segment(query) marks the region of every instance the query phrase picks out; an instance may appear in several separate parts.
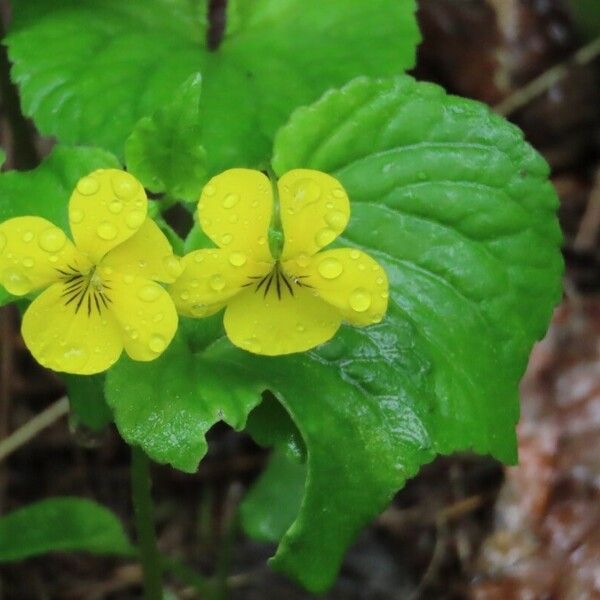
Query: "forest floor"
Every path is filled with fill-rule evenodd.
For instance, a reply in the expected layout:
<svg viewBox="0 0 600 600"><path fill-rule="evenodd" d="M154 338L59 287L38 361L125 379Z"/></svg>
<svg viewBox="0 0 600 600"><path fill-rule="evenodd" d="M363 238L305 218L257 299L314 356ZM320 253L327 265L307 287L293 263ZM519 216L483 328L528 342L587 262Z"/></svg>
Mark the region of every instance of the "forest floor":
<svg viewBox="0 0 600 600"><path fill-rule="evenodd" d="M492 459L466 455L440 458L423 469L396 497L391 506L366 529L347 554L337 585L324 598L330 600L389 600L452 599L497 600L537 599L578 600L600 598L600 254L600 61L578 29L562 0L420 0L419 16L424 38L414 76L443 84L451 92L485 101L523 128L529 141L548 159L559 196L566 265L564 302L556 311L547 337L535 347L521 387L522 419L519 425L520 466L504 468ZM266 562L275 547L250 541L237 529L232 541L227 533L234 526L236 501L264 466L267 455L246 436L219 425L210 432L210 451L197 473L191 476L158 466L154 467L159 543L164 551L183 558L207 575L226 560L229 598L243 600L299 600L313 597L267 567ZM127 448L113 429L98 436L70 427L64 417L0 463L0 513L49 496L84 495L112 508L131 531ZM141 569L134 563L81 555L52 555L0 568L0 597L9 600L126 600L140 597ZM60 381L33 363L19 337L16 311L9 307L0 310L0 440L65 395ZM0 56L1 84L0 143L8 152L7 167L30 168L50 147L48 140L36 139L31 126L15 110L14 91L8 86L6 56ZM169 582L178 598L199 598L197 593L175 582ZM21 143L23 134L32 136L34 155ZM537 91L526 84L541 75Z"/></svg>

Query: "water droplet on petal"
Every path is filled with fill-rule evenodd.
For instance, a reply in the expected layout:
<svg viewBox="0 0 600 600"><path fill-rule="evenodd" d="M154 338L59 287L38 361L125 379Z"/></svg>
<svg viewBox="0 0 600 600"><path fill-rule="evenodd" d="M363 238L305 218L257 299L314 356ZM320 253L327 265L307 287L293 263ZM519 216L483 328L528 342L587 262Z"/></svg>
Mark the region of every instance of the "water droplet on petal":
<svg viewBox="0 0 600 600"><path fill-rule="evenodd" d="M130 337L134 340L138 339L139 337L139 333L135 330L134 329L130 331Z"/></svg>
<svg viewBox="0 0 600 600"><path fill-rule="evenodd" d="M216 189L215 186L211 185L206 185L203 191L203 193L204 195L209 196L209 197L214 195L216 193Z"/></svg>
<svg viewBox="0 0 600 600"><path fill-rule="evenodd" d="M304 268L308 266L310 262L310 258L307 254L301 253L303 254L299 254L296 258L296 263L302 268Z"/></svg>
<svg viewBox="0 0 600 600"><path fill-rule="evenodd" d="M34 232L28 231L23 234L22 238L25 243L30 243L35 237L33 233Z"/></svg>
<svg viewBox="0 0 600 600"><path fill-rule="evenodd" d="M383 299L387 299L389 297L389 293L387 292L383 292L382 291L381 296Z"/></svg>
<svg viewBox="0 0 600 600"><path fill-rule="evenodd" d="M197 253L194 258L195 262L200 263L204 261L204 253Z"/></svg>
<svg viewBox="0 0 600 600"><path fill-rule="evenodd" d="M358 288L352 292L349 298L349 302L350 306L354 311L359 312L365 312L371 306L372 298L370 293L366 290L362 288Z"/></svg>
<svg viewBox="0 0 600 600"><path fill-rule="evenodd" d="M336 232L331 229L327 228L323 228L316 234L315 241L319 247L323 247L327 245L333 241L336 237Z"/></svg>
<svg viewBox="0 0 600 600"><path fill-rule="evenodd" d="M359 270L364 271L366 268L365 264L363 263L359 263L358 268Z"/></svg>
<svg viewBox="0 0 600 600"><path fill-rule="evenodd" d="M153 319L152 319L154 323L157 323L163 320L164 318L164 314L159 312L154 315Z"/></svg>
<svg viewBox="0 0 600 600"><path fill-rule="evenodd" d="M355 260L359 258L360 256L360 252L357 250L351 250L350 253L350 257Z"/></svg>
<svg viewBox="0 0 600 600"><path fill-rule="evenodd" d="M109 276L113 273L113 269L111 267L105 266L107 267L103 267L102 271L104 275Z"/></svg>
<svg viewBox="0 0 600 600"><path fill-rule="evenodd" d="M3 271L0 281L9 293L19 296L28 293L32 286L31 282L20 270L13 268L8 268Z"/></svg>
<svg viewBox="0 0 600 600"><path fill-rule="evenodd" d="M88 359L88 354L87 350L81 347L77 346L69 346L64 352L62 357L67 364L70 369L79 369L84 366Z"/></svg>
<svg viewBox="0 0 600 600"><path fill-rule="evenodd" d="M111 182L113 190L118 197L125 200L131 198L138 190L139 184L133 176L125 172L120 172L114 174L111 178Z"/></svg>
<svg viewBox="0 0 600 600"><path fill-rule="evenodd" d="M104 221L98 225L96 232L99 237L103 240L108 241L114 240L118 234L116 227L112 223L108 221Z"/></svg>
<svg viewBox="0 0 600 600"><path fill-rule="evenodd" d="M326 279L335 279L341 274L343 270L343 266L341 262L337 259L332 257L328 257L321 261L318 266L318 271L321 276Z"/></svg>
<svg viewBox="0 0 600 600"><path fill-rule="evenodd" d="M134 276L130 274L127 274L123 276L123 280L125 284L130 285L133 283L135 279Z"/></svg>
<svg viewBox="0 0 600 600"><path fill-rule="evenodd" d="M334 206L333 202L327 202L326 205L325 205L327 209L333 209Z"/></svg>
<svg viewBox="0 0 600 600"><path fill-rule="evenodd" d="M52 255L49 257L49 261L53 263L56 263L58 260L58 256L56 255Z"/></svg>
<svg viewBox="0 0 600 600"><path fill-rule="evenodd" d="M240 267L244 265L247 261L247 259L246 255L240 252L233 252L229 257L229 261L231 265L238 267Z"/></svg>
<svg viewBox="0 0 600 600"><path fill-rule="evenodd" d="M225 196L222 202L222 206L227 209L231 209L232 208L237 204L239 200L239 196L237 194L231 193Z"/></svg>
<svg viewBox="0 0 600 600"><path fill-rule="evenodd" d="M264 236L262 236L258 238L258 244L260 245L264 245L266 242L266 237Z"/></svg>
<svg viewBox="0 0 600 600"><path fill-rule="evenodd" d="M332 191L333 196L337 198L344 198L346 195L343 189L339 188L337 188Z"/></svg>
<svg viewBox="0 0 600 600"><path fill-rule="evenodd" d="M150 350L158 354L164 351L167 345L165 340L162 336L158 335L152 335L149 341Z"/></svg>
<svg viewBox="0 0 600 600"><path fill-rule="evenodd" d="M305 331L305 327L302 323L298 323L296 326L296 330L299 332L303 332Z"/></svg>
<svg viewBox="0 0 600 600"><path fill-rule="evenodd" d="M229 219L229 222L233 224L234 224L238 223L239 219L239 218L236 214L232 214Z"/></svg>
<svg viewBox="0 0 600 600"><path fill-rule="evenodd" d="M343 212L334 210L330 212L325 215L325 220L330 227L337 230L341 230L345 227L346 223L346 216Z"/></svg>
<svg viewBox="0 0 600 600"><path fill-rule="evenodd" d="M302 179L296 182L293 187L292 190L293 201L296 209L300 210L309 205L317 201L321 195L321 188L315 181L308 179Z"/></svg>
<svg viewBox="0 0 600 600"><path fill-rule="evenodd" d="M84 214L82 210L78 209L72 209L70 212L70 221L75 224L77 224L81 223L84 219Z"/></svg>
<svg viewBox="0 0 600 600"><path fill-rule="evenodd" d="M254 353L260 353L262 348L261 349L261 345L256 337L252 337L245 340L244 345L247 350Z"/></svg>
<svg viewBox="0 0 600 600"><path fill-rule="evenodd" d="M164 264L165 268L170 276L174 278L178 278L181 274L183 272L183 268L181 264L181 260L175 256L169 256L164 259Z"/></svg>
<svg viewBox="0 0 600 600"><path fill-rule="evenodd" d="M114 200L109 204L108 208L111 213L115 214L119 214L123 209L123 203L118 200Z"/></svg>
<svg viewBox="0 0 600 600"><path fill-rule="evenodd" d="M127 226L131 229L135 229L139 228L145 219L145 215L143 211L139 210L133 210L125 216L125 221Z"/></svg>
<svg viewBox="0 0 600 600"><path fill-rule="evenodd" d="M198 280L194 279L190 281L190 286L193 288L198 288L200 284L200 283Z"/></svg>
<svg viewBox="0 0 600 600"><path fill-rule="evenodd" d="M379 277L376 279L376 283L379 285L382 285L384 283L384 279L383 277Z"/></svg>
<svg viewBox="0 0 600 600"><path fill-rule="evenodd" d="M53 253L60 251L66 243L66 236L63 231L55 227L47 229L39 235L38 242L39 247L46 252Z"/></svg>
<svg viewBox="0 0 600 600"><path fill-rule="evenodd" d="M32 268L34 265L35 264L33 259L29 257L27 257L23 259L23 265L27 268Z"/></svg>
<svg viewBox="0 0 600 600"><path fill-rule="evenodd" d="M222 245L226 245L230 244L233 239L233 236L230 234L225 234L221 237L221 241Z"/></svg>
<svg viewBox="0 0 600 600"><path fill-rule="evenodd" d="M5 248L7 243L7 239L4 233L0 232L0 254Z"/></svg>
<svg viewBox="0 0 600 600"><path fill-rule="evenodd" d="M76 186L79 193L86 196L94 194L99 190L100 186L99 181L95 178L91 176L87 176L81 179L80 179Z"/></svg>
<svg viewBox="0 0 600 600"><path fill-rule="evenodd" d="M181 300L185 301L189 300L190 296L188 292L185 291L180 294L180 296Z"/></svg>
<svg viewBox="0 0 600 600"><path fill-rule="evenodd" d="M158 299L160 295L160 286L153 284L148 284L139 289L137 294L140 299L145 302L152 302Z"/></svg>
<svg viewBox="0 0 600 600"><path fill-rule="evenodd" d="M225 281L224 277L218 274L214 274L211 278L209 282L210 287L215 291L220 291L224 289L226 285L226 281Z"/></svg>

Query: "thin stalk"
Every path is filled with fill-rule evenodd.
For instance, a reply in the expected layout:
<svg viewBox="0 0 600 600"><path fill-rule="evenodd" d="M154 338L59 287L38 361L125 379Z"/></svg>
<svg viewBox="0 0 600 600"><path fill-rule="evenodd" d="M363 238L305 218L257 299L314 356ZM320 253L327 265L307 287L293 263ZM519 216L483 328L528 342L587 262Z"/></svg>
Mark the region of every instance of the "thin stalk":
<svg viewBox="0 0 600 600"><path fill-rule="evenodd" d="M162 561L158 551L156 535L154 527L154 511L151 490L150 460L140 448L132 446L131 480L132 497L140 558L142 564L144 587L144 600L162 600Z"/></svg>

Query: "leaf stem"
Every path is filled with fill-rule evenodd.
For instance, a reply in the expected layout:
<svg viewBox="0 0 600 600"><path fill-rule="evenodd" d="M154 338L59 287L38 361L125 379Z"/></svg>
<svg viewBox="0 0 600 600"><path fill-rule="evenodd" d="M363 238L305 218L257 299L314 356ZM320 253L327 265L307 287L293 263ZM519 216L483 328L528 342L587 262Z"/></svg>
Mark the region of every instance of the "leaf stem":
<svg viewBox="0 0 600 600"><path fill-rule="evenodd" d="M154 522L154 512L151 494L151 484L150 461L146 454L140 448L132 446L131 473L131 483L132 497L141 563L142 563L144 587L144 600L162 600L162 562L158 550Z"/></svg>

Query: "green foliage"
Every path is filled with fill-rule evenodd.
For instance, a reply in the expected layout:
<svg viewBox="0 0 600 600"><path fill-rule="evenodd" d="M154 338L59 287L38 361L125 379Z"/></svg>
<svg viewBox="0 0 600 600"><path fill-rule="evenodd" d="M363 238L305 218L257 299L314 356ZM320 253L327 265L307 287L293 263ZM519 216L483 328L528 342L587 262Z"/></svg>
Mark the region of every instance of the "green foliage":
<svg viewBox="0 0 600 600"><path fill-rule="evenodd" d="M241 524L247 534L256 540L268 542L278 542L293 522L299 511L304 490L306 475L306 468L303 463L288 457L284 452L277 451L273 454L267 467L246 497L240 507Z"/></svg>
<svg viewBox="0 0 600 600"><path fill-rule="evenodd" d="M130 555L134 552L118 519L108 510L92 501L81 498L58 497L47 499L27 506L0 517L0 562L19 560L54 551L68 552L81 551L97 554Z"/></svg>
<svg viewBox="0 0 600 600"><path fill-rule="evenodd" d="M89 376L82 376L63 374L62 377L66 384L72 418L76 423L80 423L94 431L102 431L112 420L112 414L104 399L104 386L105 378L104 374Z"/></svg>
<svg viewBox="0 0 600 600"><path fill-rule="evenodd" d="M201 78L200 74L195 74L185 82L166 106L161 108L151 117L144 117L136 125L125 146L125 153L128 170L140 180L146 188L155 193L166 193L169 197L193 202L198 200L202 184L206 179L206 153L201 143L200 108Z"/></svg>
<svg viewBox="0 0 600 600"><path fill-rule="evenodd" d="M518 415L517 385L533 342L543 333L553 306L560 296L560 234L555 214L557 199L547 179L547 165L523 140L520 131L476 102L446 95L440 88L404 77L392 80L359 79L295 113L276 138L274 164L277 173L304 165L334 174L345 186L353 202L353 220L340 244L364 247L385 266L391 282L391 306L384 322L365 329L343 328L333 341L309 353L272 358L256 356L230 346L214 319L187 322L170 350L149 366L123 359L107 376L107 397L122 435L131 443L138 443L156 460L192 471L206 450L202 436L218 418L240 428L264 390L271 390L285 407L307 448L307 485L298 516L283 537L272 563L314 591L323 591L333 580L344 550L364 524L385 507L396 490L436 453L471 448L512 463L516 457L514 426ZM290 425L275 414L270 425L283 430L282 439L289 439ZM270 424L262 414L258 437ZM277 444L277 436L271 432L265 441Z"/></svg>
<svg viewBox="0 0 600 600"><path fill-rule="evenodd" d="M192 73L203 73L201 141L207 152L207 167L210 174L234 165L254 166L268 162L272 137L293 108L312 101L329 88L361 74L376 76L392 75L412 66L419 35L414 16L415 0L288 0L229 1L226 37L216 52L209 52L205 44L207 0L146 0L142 2L124 2L120 0L13 0L13 23L7 41L13 66L12 77L19 85L25 112L33 118L42 133L56 135L61 142L95 144L121 155L124 142L140 119L167 105L177 89Z"/></svg>

